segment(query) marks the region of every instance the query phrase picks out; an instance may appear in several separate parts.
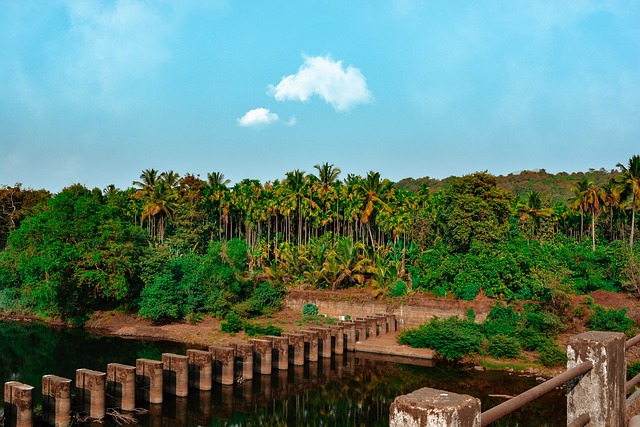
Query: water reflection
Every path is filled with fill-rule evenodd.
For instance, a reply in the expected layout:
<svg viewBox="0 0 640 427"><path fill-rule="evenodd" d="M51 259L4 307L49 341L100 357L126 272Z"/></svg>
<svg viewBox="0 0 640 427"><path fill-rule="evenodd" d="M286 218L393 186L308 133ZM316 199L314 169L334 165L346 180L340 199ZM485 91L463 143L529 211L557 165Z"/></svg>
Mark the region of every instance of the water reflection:
<svg viewBox="0 0 640 427"><path fill-rule="evenodd" d="M140 426L371 426L388 426L389 407L395 397L422 387L431 387L479 397L485 410L502 402L502 398L490 398L489 394L515 395L537 384L535 379L502 372L478 372L454 365L419 366L378 360L369 355L350 353L299 366L290 365L287 370L274 369L271 375L256 374L252 380L241 380L232 386L214 385L213 391L207 392L190 389L188 398L177 398L165 394L163 405L137 404L149 410L148 414L138 417ZM42 325L6 323L0 321L0 372L4 381L15 379L35 386L36 406L41 398L41 375L54 374L75 379L75 369L82 367L105 371L107 363L135 364L135 358L149 358L159 360L162 352L186 354L186 347L174 343L141 341L88 335L77 331L55 330ZM566 425L566 401L563 390L556 390L553 394L543 397L494 426L543 426L552 427ZM107 419L106 425L118 425Z"/></svg>

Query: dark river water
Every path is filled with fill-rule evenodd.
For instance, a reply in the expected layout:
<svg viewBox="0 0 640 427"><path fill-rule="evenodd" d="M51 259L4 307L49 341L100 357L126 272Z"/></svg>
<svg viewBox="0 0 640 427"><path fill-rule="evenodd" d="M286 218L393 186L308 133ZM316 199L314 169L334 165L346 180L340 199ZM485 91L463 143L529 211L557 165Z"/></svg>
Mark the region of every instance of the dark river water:
<svg viewBox="0 0 640 427"><path fill-rule="evenodd" d="M422 387L431 387L481 398L483 411L502 402L504 398L489 395L516 395L538 384L534 377L498 371L479 372L464 366L436 363L431 367L377 360L357 352L282 371L276 371L267 377L256 374L253 380L230 386L215 386L211 392L190 391L188 398L176 398L166 395L161 406L139 404L149 410L149 414L136 416L141 426L388 426L389 407L395 397ZM164 352L185 354L186 346L170 342L135 340L89 334L81 330L65 330L34 323L0 322L0 373L3 381L15 380L34 386L36 406L40 403L42 375L52 374L75 379L75 369L86 368L105 372L108 362L134 365L137 358L159 359ZM491 426L566 426L566 400L563 390L556 390ZM106 418L105 425L118 425Z"/></svg>

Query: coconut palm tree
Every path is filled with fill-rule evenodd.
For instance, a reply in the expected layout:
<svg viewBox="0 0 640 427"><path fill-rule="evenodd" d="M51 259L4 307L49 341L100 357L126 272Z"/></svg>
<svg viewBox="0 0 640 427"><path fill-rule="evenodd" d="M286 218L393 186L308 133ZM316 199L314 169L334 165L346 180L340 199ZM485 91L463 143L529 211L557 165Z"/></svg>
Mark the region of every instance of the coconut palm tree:
<svg viewBox="0 0 640 427"><path fill-rule="evenodd" d="M595 251L595 222L597 217L601 212L601 190L597 187L590 181L586 190L584 191L583 196L585 209L591 216L591 226L592 246L592 250Z"/></svg>
<svg viewBox="0 0 640 427"><path fill-rule="evenodd" d="M623 186L623 197L625 197L630 204L632 212L631 228L629 244L632 249L634 242L635 219L635 215L640 199L640 155L633 155L628 162L628 167L618 162L617 167L621 168L621 177L620 179Z"/></svg>
<svg viewBox="0 0 640 427"><path fill-rule="evenodd" d="M575 196L569 199L570 205L574 212L579 212L581 220L580 227L580 239L581 241L584 231L584 220L585 204L584 195L590 185L590 181L585 177L578 181L573 188L574 195Z"/></svg>
<svg viewBox="0 0 640 427"><path fill-rule="evenodd" d="M541 199L538 191L532 190L527 193L526 202L522 203L518 203L517 208L518 212L520 215L520 220L524 223L530 223L530 234L527 240L529 241L535 238L537 229L539 225L540 218L547 217L551 217L553 214L553 209L549 208L543 208Z"/></svg>

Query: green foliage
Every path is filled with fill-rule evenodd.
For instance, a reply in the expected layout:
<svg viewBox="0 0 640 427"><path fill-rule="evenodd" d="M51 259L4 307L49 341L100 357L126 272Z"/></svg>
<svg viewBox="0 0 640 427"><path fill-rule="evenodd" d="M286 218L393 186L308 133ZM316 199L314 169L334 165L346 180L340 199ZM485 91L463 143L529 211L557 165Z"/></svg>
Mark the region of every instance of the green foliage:
<svg viewBox="0 0 640 427"><path fill-rule="evenodd" d="M237 314L233 313L229 313L225 318L225 320L221 322L221 331L228 333L236 333L241 331L244 329L245 323Z"/></svg>
<svg viewBox="0 0 640 427"><path fill-rule="evenodd" d="M547 367L553 367L560 366L566 364L566 354L555 342L549 341L539 349L539 359L542 364Z"/></svg>
<svg viewBox="0 0 640 427"><path fill-rule="evenodd" d="M158 277L142 291L139 314L142 318L148 318L157 321L163 319L178 319L184 316L183 308L184 304L184 293L180 291L179 286L174 280L171 275L166 274Z"/></svg>
<svg viewBox="0 0 640 427"><path fill-rule="evenodd" d="M280 308L282 300L283 293L268 282L262 282L253 291L248 301L251 313L259 315L268 312L273 312Z"/></svg>
<svg viewBox="0 0 640 427"><path fill-rule="evenodd" d="M628 363L627 366L627 381L630 380L640 373L640 361L633 361L635 362Z"/></svg>
<svg viewBox="0 0 640 427"><path fill-rule="evenodd" d="M397 280L391 287L391 291L390 293L391 297L400 297L406 295L408 292L408 288L406 283L402 280Z"/></svg>
<svg viewBox="0 0 640 427"><path fill-rule="evenodd" d="M259 336L267 335L276 336L280 336L283 332L282 328L271 324L263 324L256 322L246 322L244 325L244 329L248 336L252 337Z"/></svg>
<svg viewBox="0 0 640 427"><path fill-rule="evenodd" d="M484 332L488 338L495 335L513 336L521 319L520 314L515 312L511 306L503 306L496 303L488 315L486 321L482 324Z"/></svg>
<svg viewBox="0 0 640 427"><path fill-rule="evenodd" d="M626 315L627 311L624 307L619 310L612 308L605 308L599 305L595 305L593 309L594 310L587 320L587 326L592 330L628 333L633 325L633 321Z"/></svg>
<svg viewBox="0 0 640 427"><path fill-rule="evenodd" d="M514 358L520 355L522 348L520 343L516 337L497 334L489 337L489 346L487 350L490 355L496 358Z"/></svg>
<svg viewBox="0 0 640 427"><path fill-rule="evenodd" d="M315 304L309 303L305 303L302 310L302 314L305 315L309 315L314 316L318 314L318 308Z"/></svg>
<svg viewBox="0 0 640 427"><path fill-rule="evenodd" d="M412 329L407 329L398 335L399 342L413 347L424 348L430 348L434 350L446 360L457 360L470 353L478 351L482 337L476 325L460 320L454 316L443 320L435 318L429 322Z"/></svg>

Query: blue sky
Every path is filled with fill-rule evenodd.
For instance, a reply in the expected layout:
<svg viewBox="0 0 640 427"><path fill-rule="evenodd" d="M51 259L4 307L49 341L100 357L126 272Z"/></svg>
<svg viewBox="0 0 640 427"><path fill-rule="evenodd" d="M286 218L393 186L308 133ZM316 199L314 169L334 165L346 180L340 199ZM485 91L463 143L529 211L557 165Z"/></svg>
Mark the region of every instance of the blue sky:
<svg viewBox="0 0 640 427"><path fill-rule="evenodd" d="M294 168L314 173L313 165L329 161L342 169L343 176L375 170L391 180L428 176L440 178L483 170L498 174L543 168L550 172L613 168L640 150L640 1L458 1L366 0L244 1L188 0L176 1L0 0L0 184L59 190L74 183L103 188L110 183L125 189L147 168L197 174L220 171L234 182L244 179L275 180Z"/></svg>

